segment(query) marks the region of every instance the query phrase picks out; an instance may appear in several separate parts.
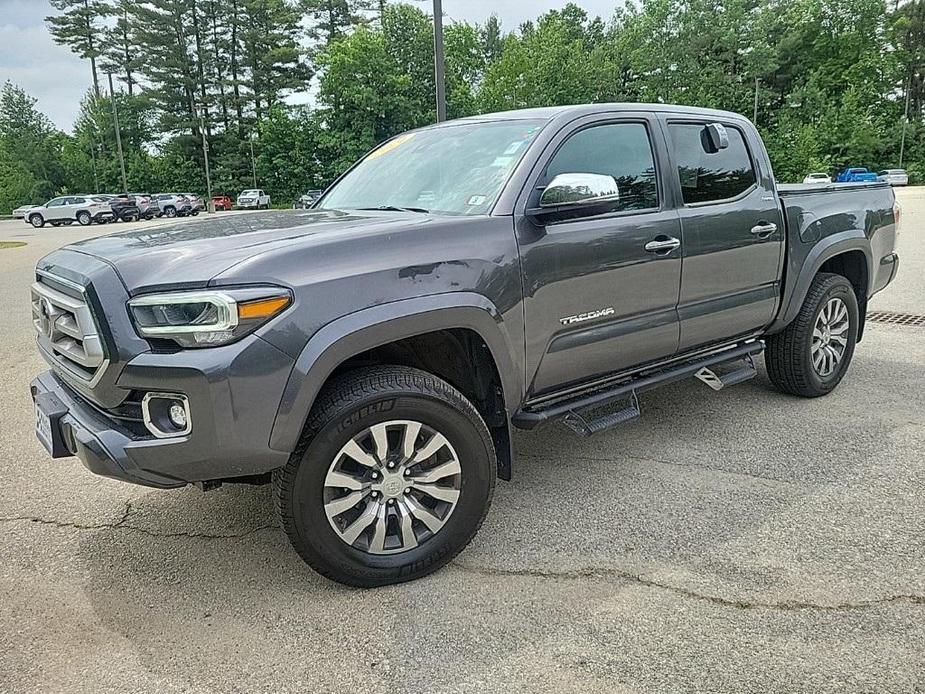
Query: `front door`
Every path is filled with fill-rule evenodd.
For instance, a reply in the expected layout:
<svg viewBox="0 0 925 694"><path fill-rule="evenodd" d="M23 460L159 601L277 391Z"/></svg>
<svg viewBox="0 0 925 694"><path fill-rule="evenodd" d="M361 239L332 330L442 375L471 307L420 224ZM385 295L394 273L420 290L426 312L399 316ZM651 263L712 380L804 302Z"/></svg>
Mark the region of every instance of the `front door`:
<svg viewBox="0 0 925 694"><path fill-rule="evenodd" d="M680 225L676 209L668 209L661 185L654 143L662 134L655 119L643 113L634 118L603 120L599 116L576 123L550 143L551 154L533 182L527 207L535 207L544 188L559 173L587 173L613 176L618 186L619 200L608 212L591 217L568 218L541 226L527 217L518 221L518 241L520 248L524 291L528 397L540 396L573 384L675 354L679 339L677 304L681 270ZM656 240L663 242L660 251L651 245Z"/></svg>
<svg viewBox="0 0 925 694"><path fill-rule="evenodd" d="M60 197L50 201L46 204L45 221L56 221L66 219L68 214L68 208L67 206L68 198Z"/></svg>
<svg viewBox="0 0 925 694"><path fill-rule="evenodd" d="M760 142L749 139L755 131L743 123L722 123L728 135L728 147L717 150L711 147L706 122L668 121L669 142L683 204L680 212L683 247L683 266L678 310L681 322L680 351L685 351L761 330L774 319L779 295L784 234L784 225L770 170L762 170L755 155Z"/></svg>

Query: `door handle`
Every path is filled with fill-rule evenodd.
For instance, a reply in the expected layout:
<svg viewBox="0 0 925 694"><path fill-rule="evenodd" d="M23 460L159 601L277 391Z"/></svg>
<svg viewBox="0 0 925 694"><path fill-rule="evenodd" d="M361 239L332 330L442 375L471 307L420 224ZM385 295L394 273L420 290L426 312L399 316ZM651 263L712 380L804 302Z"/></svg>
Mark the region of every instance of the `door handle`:
<svg viewBox="0 0 925 694"><path fill-rule="evenodd" d="M763 236L767 236L772 234L777 231L778 226L774 223L760 223L750 229L750 233L754 235Z"/></svg>
<svg viewBox="0 0 925 694"><path fill-rule="evenodd" d="M645 251L652 253L666 253L676 249L681 246L681 241L679 239L672 237L660 237L645 244Z"/></svg>

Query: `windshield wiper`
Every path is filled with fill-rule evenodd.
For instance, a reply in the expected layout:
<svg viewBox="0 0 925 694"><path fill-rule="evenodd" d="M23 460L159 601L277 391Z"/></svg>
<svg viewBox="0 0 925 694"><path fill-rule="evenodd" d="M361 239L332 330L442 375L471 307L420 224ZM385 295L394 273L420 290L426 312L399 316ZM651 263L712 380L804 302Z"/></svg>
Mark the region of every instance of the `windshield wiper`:
<svg viewBox="0 0 925 694"><path fill-rule="evenodd" d="M420 213L426 214L430 213L430 210L424 208L414 207L403 207L391 205L381 205L383 206L357 208L357 209L367 211L400 211Z"/></svg>

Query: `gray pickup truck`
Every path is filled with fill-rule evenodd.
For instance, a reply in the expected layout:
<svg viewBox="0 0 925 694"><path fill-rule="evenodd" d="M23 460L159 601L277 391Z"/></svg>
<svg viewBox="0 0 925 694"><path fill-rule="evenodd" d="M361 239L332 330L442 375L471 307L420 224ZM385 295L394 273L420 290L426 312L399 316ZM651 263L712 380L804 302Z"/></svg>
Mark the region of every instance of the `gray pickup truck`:
<svg viewBox="0 0 925 694"><path fill-rule="evenodd" d="M784 392L806 397L826 395L842 380L862 335L867 301L896 276L898 208L888 184L777 186L760 136L748 120L734 113L657 105L620 104L538 109L468 118L403 134L380 145L344 174L311 209L261 213L120 233L71 244L38 262L31 300L38 347L51 368L32 382L38 437L54 457L77 455L93 473L162 489L196 484L207 490L224 482L273 483L282 525L300 556L322 574L345 584L372 586L415 579L449 562L474 536L488 509L497 477L512 478L512 428L529 429L554 420L585 436L639 417L642 392L679 379L695 377L716 391L753 377L762 351L771 383Z"/></svg>

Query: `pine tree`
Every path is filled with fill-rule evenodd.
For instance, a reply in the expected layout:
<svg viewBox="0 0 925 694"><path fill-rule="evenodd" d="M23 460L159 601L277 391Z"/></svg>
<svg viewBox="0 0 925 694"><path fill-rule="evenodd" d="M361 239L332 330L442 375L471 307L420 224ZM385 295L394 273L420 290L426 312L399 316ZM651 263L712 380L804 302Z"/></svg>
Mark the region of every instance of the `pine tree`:
<svg viewBox="0 0 925 694"><path fill-rule="evenodd" d="M132 31L131 10L136 3L132 0L116 0L112 12L116 19L114 25L106 29L104 35L103 51L101 64L105 71L119 75L119 79L126 84L129 96L132 96L137 82L136 75L139 65L139 61Z"/></svg>
<svg viewBox="0 0 925 694"><path fill-rule="evenodd" d="M255 117L258 121L278 102L284 93L303 86L311 77L311 72L302 59L302 50L299 44L301 30L299 24L300 16L298 11L285 0L243 0L246 19L242 26L242 59L250 73L249 85L252 93Z"/></svg>
<svg viewBox="0 0 925 694"><path fill-rule="evenodd" d="M301 0L302 10L313 20L307 35L323 47L346 34L351 28L368 23L368 12L374 8L373 0ZM380 20L384 16L386 4L385 0L378 0L377 4Z"/></svg>
<svg viewBox="0 0 925 694"><path fill-rule="evenodd" d="M56 43L67 46L81 58L90 60L95 94L100 95L97 60L101 55L101 20L109 14L111 9L107 2L100 0L50 0L51 5L63 14L45 17L48 28Z"/></svg>

